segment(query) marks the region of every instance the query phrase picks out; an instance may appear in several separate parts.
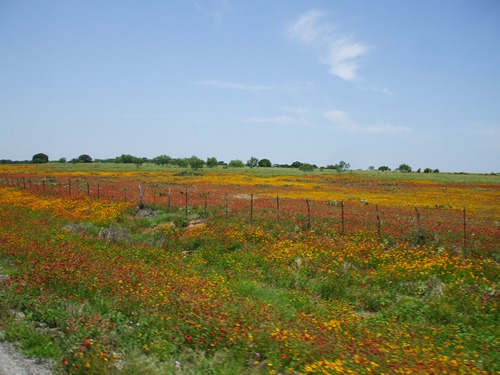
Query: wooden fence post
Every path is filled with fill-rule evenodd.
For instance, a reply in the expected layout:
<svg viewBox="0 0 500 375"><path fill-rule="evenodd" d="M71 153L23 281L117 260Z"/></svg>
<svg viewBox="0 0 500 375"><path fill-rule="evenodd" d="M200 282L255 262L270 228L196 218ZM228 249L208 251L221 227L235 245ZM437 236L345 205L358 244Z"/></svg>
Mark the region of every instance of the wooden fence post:
<svg viewBox="0 0 500 375"><path fill-rule="evenodd" d="M226 190L225 197L225 214L227 220L228 218L228 193Z"/></svg>
<svg viewBox="0 0 500 375"><path fill-rule="evenodd" d="M188 218L188 188L186 184L185 189L185 217Z"/></svg>
<svg viewBox="0 0 500 375"><path fill-rule="evenodd" d="M311 218L310 207L310 203L308 199L306 197L305 202L306 200L307 210L307 229L310 230L311 226Z"/></svg>
<svg viewBox="0 0 500 375"><path fill-rule="evenodd" d="M341 201L341 235L343 235L345 230L345 226L344 211L344 201Z"/></svg>
<svg viewBox="0 0 500 375"><path fill-rule="evenodd" d="M170 212L171 206L171 190L169 187L168 192L168 212Z"/></svg>
<svg viewBox="0 0 500 375"><path fill-rule="evenodd" d="M100 196L100 186L98 182L97 184L97 197L99 200Z"/></svg>
<svg viewBox="0 0 500 375"><path fill-rule="evenodd" d="M377 226L377 233L380 240L381 237L381 224L380 220L379 209L378 204L376 204L376 208Z"/></svg>
<svg viewBox="0 0 500 375"><path fill-rule="evenodd" d="M463 235L463 244L465 250L467 247L467 223L466 210L466 206L464 206L463 211L463 228L464 232Z"/></svg>
<svg viewBox="0 0 500 375"><path fill-rule="evenodd" d="M417 218L417 237L416 244L420 244L422 238L421 237L421 227L420 214L418 210L417 206L415 206L415 210Z"/></svg>
<svg viewBox="0 0 500 375"><path fill-rule="evenodd" d="M277 206L277 225L280 225L280 202L278 194L276 198Z"/></svg>
<svg viewBox="0 0 500 375"><path fill-rule="evenodd" d="M209 192L205 193L204 194L205 199L204 204L204 214L206 217L207 213L207 209L208 199Z"/></svg>
<svg viewBox="0 0 500 375"><path fill-rule="evenodd" d="M144 207L143 200L143 194L141 185L139 183L138 189L139 187L139 209L141 209L141 211Z"/></svg>
<svg viewBox="0 0 500 375"><path fill-rule="evenodd" d="M250 221L252 224L253 220L253 199L254 197L252 192L251 196L251 200L250 204L251 202L250 209Z"/></svg>

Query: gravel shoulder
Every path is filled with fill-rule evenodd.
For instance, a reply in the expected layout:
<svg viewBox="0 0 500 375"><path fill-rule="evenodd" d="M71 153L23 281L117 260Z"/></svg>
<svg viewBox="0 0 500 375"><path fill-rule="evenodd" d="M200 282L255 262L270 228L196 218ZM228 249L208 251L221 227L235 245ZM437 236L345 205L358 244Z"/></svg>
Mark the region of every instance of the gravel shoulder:
<svg viewBox="0 0 500 375"><path fill-rule="evenodd" d="M48 375L52 374L52 366L48 361L44 360L28 358L25 357L20 354L12 343L4 341L0 341L0 375Z"/></svg>

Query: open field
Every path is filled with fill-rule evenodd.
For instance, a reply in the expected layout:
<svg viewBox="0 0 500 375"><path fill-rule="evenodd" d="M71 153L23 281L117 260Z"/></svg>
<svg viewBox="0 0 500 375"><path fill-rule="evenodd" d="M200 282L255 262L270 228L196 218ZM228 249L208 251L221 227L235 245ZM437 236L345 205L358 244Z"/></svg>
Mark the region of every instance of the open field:
<svg viewBox="0 0 500 375"><path fill-rule="evenodd" d="M499 334L500 177L495 175L405 174L389 172L357 172L341 174L329 171L303 172L291 169L188 169L102 164L52 164L44 165L1 165L0 172L0 325L7 340L17 341L28 354L54 359L56 373L191 374L284 374L443 373L488 374L500 371ZM137 209L141 193L145 208Z"/></svg>

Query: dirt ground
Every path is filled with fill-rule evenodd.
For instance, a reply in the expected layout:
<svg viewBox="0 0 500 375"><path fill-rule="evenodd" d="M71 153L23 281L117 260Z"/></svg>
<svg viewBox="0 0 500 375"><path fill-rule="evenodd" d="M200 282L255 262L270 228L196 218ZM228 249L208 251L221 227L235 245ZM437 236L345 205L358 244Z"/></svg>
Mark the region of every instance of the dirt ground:
<svg viewBox="0 0 500 375"><path fill-rule="evenodd" d="M14 344L0 340L0 375L48 375L52 374L52 367L49 362L37 359L27 358L23 356L16 350Z"/></svg>

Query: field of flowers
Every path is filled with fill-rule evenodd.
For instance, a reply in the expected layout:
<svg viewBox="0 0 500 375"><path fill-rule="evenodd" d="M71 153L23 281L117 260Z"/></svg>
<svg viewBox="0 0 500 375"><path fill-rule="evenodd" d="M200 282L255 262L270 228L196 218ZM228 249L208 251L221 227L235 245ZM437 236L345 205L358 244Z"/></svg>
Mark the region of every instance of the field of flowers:
<svg viewBox="0 0 500 375"><path fill-rule="evenodd" d="M500 295L499 264L500 180L494 175L489 183L443 181L376 175L318 173L262 175L246 171L141 170L111 171L99 165L72 171L45 166L1 166L0 173L0 323L4 339L18 341L28 354L55 359L55 373L116 374L382 374L492 374L500 372L498 323ZM144 208L137 209L141 194Z"/></svg>

